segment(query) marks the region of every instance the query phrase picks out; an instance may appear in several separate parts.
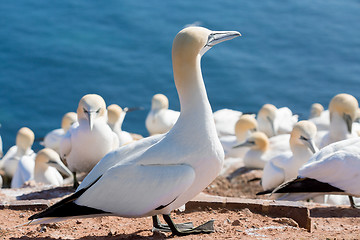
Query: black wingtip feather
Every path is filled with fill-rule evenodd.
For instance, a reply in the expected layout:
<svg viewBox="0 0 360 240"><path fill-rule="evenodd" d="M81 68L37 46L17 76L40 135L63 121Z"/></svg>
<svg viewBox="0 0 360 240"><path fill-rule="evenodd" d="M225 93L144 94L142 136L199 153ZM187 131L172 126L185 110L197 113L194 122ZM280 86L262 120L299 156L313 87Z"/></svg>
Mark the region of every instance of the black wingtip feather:
<svg viewBox="0 0 360 240"><path fill-rule="evenodd" d="M101 176L98 178L91 184L86 188L84 188L74 193L58 202L41 212L33 215L28 218L28 220L33 220L41 218L50 217L64 217L75 216L88 215L99 214L108 213L101 210L79 205L77 205L74 201L78 198L87 190L97 182L101 177Z"/></svg>
<svg viewBox="0 0 360 240"><path fill-rule="evenodd" d="M327 192L344 192L344 190L338 188L331 185L327 183L321 182L315 179L309 178L296 178L296 179L286 182L282 184L273 191L273 193L299 193L316 192L320 193Z"/></svg>

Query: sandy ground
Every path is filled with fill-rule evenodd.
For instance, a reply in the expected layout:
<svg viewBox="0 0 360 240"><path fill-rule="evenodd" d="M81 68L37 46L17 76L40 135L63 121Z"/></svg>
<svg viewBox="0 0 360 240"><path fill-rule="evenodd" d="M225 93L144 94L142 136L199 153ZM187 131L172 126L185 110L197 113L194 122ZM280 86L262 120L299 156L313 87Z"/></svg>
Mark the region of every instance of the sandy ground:
<svg viewBox="0 0 360 240"><path fill-rule="evenodd" d="M134 219L133 218L105 217L69 220L53 224L16 227L27 222L27 218L38 211L34 210L16 210L4 209L0 210L0 239L165 239L169 238L182 239L360 239L360 211L354 211L345 206L340 208L331 207L311 211L312 233L298 226L296 222L290 218L276 218L251 212L248 208L231 210L224 208L214 209L208 208L195 211L175 212L172 215L176 223L192 221L195 226L211 219L215 220L214 224L215 232L211 234L203 234L180 237L174 237L169 233L152 232L152 221L150 217ZM218 177L204 192L216 195L246 198L255 198L254 194L261 189L258 181L247 182L250 180L261 175L261 171L252 171L239 174L235 174L229 177ZM39 199L44 198L56 201L67 193L67 188L59 188L60 196L54 196L47 194L43 197L41 192L25 194L17 199ZM0 194L0 199L5 197Z"/></svg>

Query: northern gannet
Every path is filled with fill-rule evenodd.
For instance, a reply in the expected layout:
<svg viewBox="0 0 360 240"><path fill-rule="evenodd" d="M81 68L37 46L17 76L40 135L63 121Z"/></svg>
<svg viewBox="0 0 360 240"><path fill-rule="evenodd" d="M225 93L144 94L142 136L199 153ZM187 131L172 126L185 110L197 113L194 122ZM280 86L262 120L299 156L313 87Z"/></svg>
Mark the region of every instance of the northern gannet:
<svg viewBox="0 0 360 240"><path fill-rule="evenodd" d="M119 146L121 146L129 143L133 141L131 134L127 132L122 130L122 124L124 120L126 113L119 105L116 104L112 104L107 107L108 121L108 123L111 129L115 132L119 139Z"/></svg>
<svg viewBox="0 0 360 240"><path fill-rule="evenodd" d="M44 140L41 144L46 148L50 148L54 150L59 154L60 154L60 144L62 139L66 133L74 123L77 123L77 114L74 112L68 112L63 116L61 124L61 128L52 130L47 134L45 135Z"/></svg>
<svg viewBox="0 0 360 240"><path fill-rule="evenodd" d="M4 157L3 156L3 145L1 135L0 137L0 158Z"/></svg>
<svg viewBox="0 0 360 240"><path fill-rule="evenodd" d="M72 175L71 171L63 164L58 153L53 150L49 148L44 148L37 153L35 160L34 174L34 178L35 182L40 183L47 185L59 186L63 185L63 178L59 172L60 172L67 176L71 177Z"/></svg>
<svg viewBox="0 0 360 240"><path fill-rule="evenodd" d="M60 157L66 160L68 167L74 174L74 187L77 187L76 173L84 172L87 173L109 152L117 148L119 145L118 137L107 124L107 113L105 101L102 97L96 94L87 94L80 99L77 111L78 125L69 129L63 138L60 145Z"/></svg>
<svg viewBox="0 0 360 240"><path fill-rule="evenodd" d="M264 104L258 113L257 118L259 131L264 132L268 137L272 137L281 134L285 134L291 132L294 125L298 120L298 115L293 115L291 110L287 107L277 108L271 104Z"/></svg>
<svg viewBox="0 0 360 240"><path fill-rule="evenodd" d="M356 117L358 108L359 108L358 101L352 95L343 93L334 96L330 102L329 106L330 118L330 122L329 131L325 135L321 136L321 140L317 140L320 142L320 149L332 143L350 138L357 136L357 134L352 134L352 125Z"/></svg>
<svg viewBox="0 0 360 240"><path fill-rule="evenodd" d="M360 172L360 138L358 137L333 143L325 147L318 152L303 166L299 170L298 178L284 183L274 190L273 193L290 193L282 197L282 199L289 200L304 200L318 195L331 194L343 194L351 196L350 200L352 207L356 207L352 198L352 196L360 197L360 190L358 186L360 179L359 170Z"/></svg>
<svg viewBox="0 0 360 240"><path fill-rule="evenodd" d="M223 136L234 136L235 134L235 125L238 120L239 120L243 113L240 111L233 110L229 109L221 109L215 112L214 113L214 118L215 124L219 138Z"/></svg>
<svg viewBox="0 0 360 240"><path fill-rule="evenodd" d="M172 53L174 80L179 96L181 107L181 113L179 119L169 132L142 139L131 144L126 145L106 155L85 178L75 193L44 211L30 217L33 223L55 222L69 218L99 215L116 215L126 217L136 217L153 216L154 227L165 230L171 230L174 235L183 235L204 232L214 232L211 221L197 228L190 228L185 225L175 225L170 218L170 212L181 206L194 197L213 181L221 170L224 158L224 152L217 135L210 104L208 100L200 66L201 56L209 49L216 44L239 36L239 32L214 32L202 27L188 27L179 32L174 39ZM157 214L162 214L168 225L159 224Z"/></svg>
<svg viewBox="0 0 360 240"><path fill-rule="evenodd" d="M244 166L248 168L263 169L268 161L278 155L283 154L289 155L291 151L283 151L287 149L281 144L274 145L270 144L269 139L264 132L254 132L245 142L234 147L234 148L245 147L250 147L250 150L247 151L243 159ZM287 143L286 147L289 144Z"/></svg>
<svg viewBox="0 0 360 240"><path fill-rule="evenodd" d="M317 129L317 131L327 131L329 130L330 120L329 110L324 110L324 107L319 103L313 103L310 110L310 115L308 120L312 122L316 125Z"/></svg>
<svg viewBox="0 0 360 240"><path fill-rule="evenodd" d="M152 101L151 109L146 118L145 124L148 131L150 135L160 134L168 132L174 125L179 118L180 112L169 109L169 103L168 99L165 95L161 94L157 94L153 96Z"/></svg>
<svg viewBox="0 0 360 240"><path fill-rule="evenodd" d="M316 127L313 123L304 120L296 123L291 133L290 142L290 146L292 153L290 157L282 155L277 156L269 160L266 164L264 168L262 177L261 184L264 190L272 190L277 187L284 182L294 178L298 175L298 169L308 161L313 155L318 150L314 143L314 139L316 135Z"/></svg>
<svg viewBox="0 0 360 240"><path fill-rule="evenodd" d="M245 114L240 117L240 118L235 124L234 130L235 134L235 136L224 136L220 138L220 141L224 149L225 154L225 158L243 158L245 154L245 153L250 149L246 147L238 148L232 148L235 146L246 141L246 140L251 134L257 130L257 122L254 116L249 114Z"/></svg>
<svg viewBox="0 0 360 240"><path fill-rule="evenodd" d="M33 132L33 131L26 127L22 127L24 128L19 129L17 133L16 140L16 145L11 147L7 152L0 162L0 169L4 170L6 176L12 179L14 175L18 165L20 159L25 156L29 157L33 159L35 158L35 154L33 150L31 148L33 144L35 136Z"/></svg>

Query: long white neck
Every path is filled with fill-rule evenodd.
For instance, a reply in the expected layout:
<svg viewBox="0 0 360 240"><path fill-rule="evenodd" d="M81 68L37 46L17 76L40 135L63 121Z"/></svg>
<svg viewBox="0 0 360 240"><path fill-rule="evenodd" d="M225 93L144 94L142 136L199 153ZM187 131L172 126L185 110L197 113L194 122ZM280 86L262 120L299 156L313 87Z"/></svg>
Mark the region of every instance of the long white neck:
<svg viewBox="0 0 360 240"><path fill-rule="evenodd" d="M346 123L342 117L338 114L336 113L332 113L329 130L329 134L330 134L332 140L337 141L344 140L350 137L351 134L348 132Z"/></svg>
<svg viewBox="0 0 360 240"><path fill-rule="evenodd" d="M175 83L179 96L181 108L180 120L185 120L184 115L186 115L186 121L199 121L208 120L210 115L212 116L212 112L210 104L207 95L205 87L202 76L200 64L201 56L197 55L196 59L192 62L188 62L181 64L174 62L174 75Z"/></svg>

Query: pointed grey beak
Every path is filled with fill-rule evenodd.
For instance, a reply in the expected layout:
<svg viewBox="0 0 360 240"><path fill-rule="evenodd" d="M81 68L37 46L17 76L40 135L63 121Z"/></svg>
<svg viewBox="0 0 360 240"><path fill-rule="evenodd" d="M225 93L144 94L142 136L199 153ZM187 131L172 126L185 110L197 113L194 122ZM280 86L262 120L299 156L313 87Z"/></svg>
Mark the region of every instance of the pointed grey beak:
<svg viewBox="0 0 360 240"><path fill-rule="evenodd" d="M90 111L86 113L88 116L88 118L90 130L91 132L93 128L93 123L95 116L96 113L91 111Z"/></svg>
<svg viewBox="0 0 360 240"><path fill-rule="evenodd" d="M276 136L277 135L275 129L274 125L274 121L269 117L267 117L267 119L270 123L272 129L273 135L274 136Z"/></svg>
<svg viewBox="0 0 360 240"><path fill-rule="evenodd" d="M48 165L53 167L57 169L57 170L65 175L70 176L72 176L72 172L62 163L60 159L58 160L60 161L56 161L51 159L48 161Z"/></svg>
<svg viewBox="0 0 360 240"><path fill-rule="evenodd" d="M217 44L226 41L242 35L239 32L235 31L214 31L209 34L207 43L206 44L201 50L200 53L201 56L207 52L210 48Z"/></svg>
<svg viewBox="0 0 360 240"><path fill-rule="evenodd" d="M240 144L235 146L233 146L233 148L246 147L250 147L255 145L255 142L253 141L246 141Z"/></svg>
<svg viewBox="0 0 360 240"><path fill-rule="evenodd" d="M311 139L304 138L302 135L300 138L306 146L310 149L313 154L315 154L318 150L318 149L315 144L313 140Z"/></svg>
<svg viewBox="0 0 360 240"><path fill-rule="evenodd" d="M346 114L345 115L344 113L343 118L346 123L348 132L351 134L352 130L352 127L353 121L350 115Z"/></svg>

